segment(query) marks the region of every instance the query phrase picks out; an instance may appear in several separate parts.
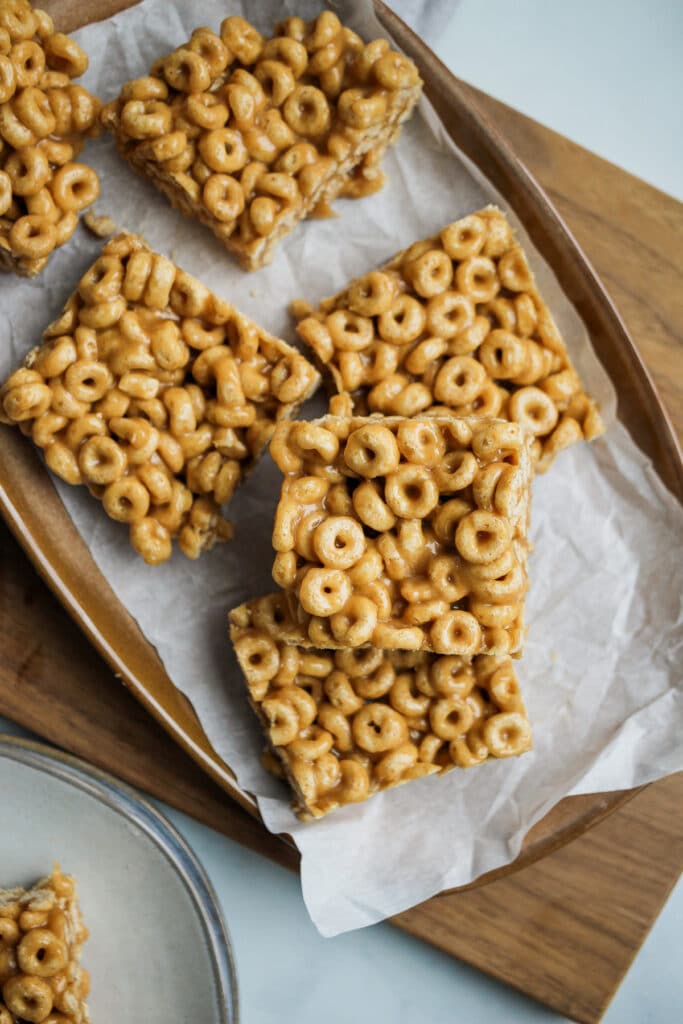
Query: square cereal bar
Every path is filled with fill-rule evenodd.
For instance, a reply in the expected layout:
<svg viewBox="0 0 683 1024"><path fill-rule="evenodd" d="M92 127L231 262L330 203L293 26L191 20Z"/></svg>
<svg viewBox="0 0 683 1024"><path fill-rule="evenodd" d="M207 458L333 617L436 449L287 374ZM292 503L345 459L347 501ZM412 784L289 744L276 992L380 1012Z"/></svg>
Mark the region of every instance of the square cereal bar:
<svg viewBox="0 0 683 1024"><path fill-rule="evenodd" d="M278 419L291 415L318 385L319 375L301 354L254 323L168 259L149 250L141 238L124 233L111 240L82 279L59 319L46 329L42 345L28 354L24 367L12 374L0 389L0 421L17 424L43 449L47 465L69 484L85 484L113 519L130 524L131 543L150 565L169 559L174 536L190 559L232 533L220 510L267 446Z"/></svg>
<svg viewBox="0 0 683 1024"><path fill-rule="evenodd" d="M266 39L242 17L232 16L222 22L219 36L206 27L196 29L190 40L154 64L149 76L126 83L117 99L103 109L103 124L115 133L118 148L132 166L155 184L180 211L206 224L246 269L254 270L271 261L277 242L302 219L325 207L340 194L359 196L381 188L383 178L378 166L384 149L394 141L418 100L422 84L415 65L381 39L366 44L331 11L324 11L312 23L293 16L276 26L273 38Z"/></svg>
<svg viewBox="0 0 683 1024"><path fill-rule="evenodd" d="M341 805L363 801L376 792L423 776L480 764L490 757L506 757L521 754L531 748L531 732L511 658L482 655L472 659L419 652L382 651L374 648L332 651L295 646L288 638L297 627L287 621L287 609L282 595L270 595L234 609L230 614L231 639L248 687L250 702L295 794L294 811L304 820L318 818Z"/></svg>
<svg viewBox="0 0 683 1024"><path fill-rule="evenodd" d="M90 1018L85 1002L89 988L89 975L80 965L81 950L88 934L81 917L74 879L63 875L56 865L51 875L39 882L31 889L0 889L0 1024L22 1024L27 1021L66 1024L89 1024Z"/></svg>
<svg viewBox="0 0 683 1024"><path fill-rule="evenodd" d="M99 195L99 181L93 169L74 161L85 139L98 125L100 101L72 81L86 71L89 58L71 38L55 31L49 14L33 7L25 0L0 0L0 270L33 277L44 268L52 251L70 238L78 224L78 214Z"/></svg>
<svg viewBox="0 0 683 1024"><path fill-rule="evenodd" d="M503 655L519 653L523 639L523 601L527 586L526 565L531 466L531 436L517 423L450 416L418 418L341 418L329 416L317 421L279 424L270 451L284 478L273 530L274 581L288 592L292 617L301 624L313 646L330 649L372 646L382 649L420 650L471 657L480 653Z"/></svg>
<svg viewBox="0 0 683 1024"><path fill-rule="evenodd" d="M490 206L451 224L435 237L413 244L379 270L372 271L335 296L324 300L314 314L304 303L293 303L293 311L302 313L297 332L312 347L341 396L334 399L330 410L337 413L404 415L451 410L460 415L504 418L523 424L534 436L533 456L537 472L546 469L558 451L581 438L592 439L604 430L596 405L585 392L549 310L539 292L525 255L502 211Z"/></svg>

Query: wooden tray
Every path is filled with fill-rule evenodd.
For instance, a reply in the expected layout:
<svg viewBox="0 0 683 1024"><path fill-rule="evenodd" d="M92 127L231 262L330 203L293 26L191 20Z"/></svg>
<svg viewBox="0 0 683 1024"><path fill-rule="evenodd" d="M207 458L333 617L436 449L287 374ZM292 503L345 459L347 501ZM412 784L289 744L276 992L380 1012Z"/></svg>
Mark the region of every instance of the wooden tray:
<svg viewBox="0 0 683 1024"><path fill-rule="evenodd" d="M156 653L98 569L60 501L36 451L15 430L2 429L3 456L0 465L0 507L13 532L46 580L95 646L141 702L221 786L250 813L259 816L254 798L239 787L231 770L214 752L189 702L174 686ZM427 90L453 139L508 198L586 321L598 353L615 380L619 381L621 415L643 448L650 454L664 480L683 498L683 467L673 433L644 366L620 318L573 238L538 186L452 75L388 8L377 1L377 13L401 45L418 62ZM623 802L625 794L615 793L562 804L530 833L515 867L528 863L567 841ZM60 3L49 4L59 24ZM121 6L120 0L113 0L108 9ZM511 870L509 865L495 874Z"/></svg>

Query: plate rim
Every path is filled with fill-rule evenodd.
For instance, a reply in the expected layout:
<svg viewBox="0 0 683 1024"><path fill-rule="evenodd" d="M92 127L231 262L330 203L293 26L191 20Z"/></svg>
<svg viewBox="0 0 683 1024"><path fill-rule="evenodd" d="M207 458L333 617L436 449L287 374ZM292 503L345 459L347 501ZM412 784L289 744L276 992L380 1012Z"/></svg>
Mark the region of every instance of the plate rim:
<svg viewBox="0 0 683 1024"><path fill-rule="evenodd" d="M5 758L43 773L83 792L140 829L171 865L187 892L199 917L205 937L219 1001L220 1024L239 1024L239 1006L236 962L230 936L216 892L198 856L175 826L147 799L139 794L134 788L72 755L34 740L0 732L0 760Z"/></svg>

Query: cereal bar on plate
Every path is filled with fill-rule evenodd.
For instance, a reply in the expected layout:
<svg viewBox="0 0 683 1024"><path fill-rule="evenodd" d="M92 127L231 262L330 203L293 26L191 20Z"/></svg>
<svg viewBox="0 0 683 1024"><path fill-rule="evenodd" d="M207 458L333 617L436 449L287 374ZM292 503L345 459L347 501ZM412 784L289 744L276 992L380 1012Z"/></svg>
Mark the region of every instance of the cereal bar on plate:
<svg viewBox="0 0 683 1024"><path fill-rule="evenodd" d="M284 638L297 628L289 622L285 596L275 594L249 602L230 612L230 630L234 648L248 687L250 700L295 795L294 810L304 820L318 818L341 805L363 801L375 792L424 776L479 764L491 757L508 757L526 752L531 746L530 728L511 658L482 655L471 659L412 651L383 651L372 648L332 651L298 647Z"/></svg>
<svg viewBox="0 0 683 1024"><path fill-rule="evenodd" d="M482 653L501 655L517 654L522 647L531 464L531 435L519 424L502 421L446 416L347 418L329 416L317 421L279 423L271 444L271 455L285 476L273 527L274 581L287 592L291 615L310 645L320 648L351 648L369 645L380 649L417 650L467 657Z"/></svg>
<svg viewBox="0 0 683 1024"><path fill-rule="evenodd" d="M28 1022L51 1024L88 1024L90 1017L85 1002L89 988L89 976L80 963L81 949L89 934L82 921L73 878L63 875L57 865L50 876L40 881L31 889L0 889L0 1024L22 1024Z"/></svg>
<svg viewBox="0 0 683 1024"><path fill-rule="evenodd" d="M44 268L52 251L70 238L77 226L79 213L99 195L99 181L93 169L74 161L86 137L97 127L100 101L72 81L85 72L89 58L71 38L55 31L49 14L33 7L25 0L0 0L0 270L33 277Z"/></svg>
<svg viewBox="0 0 683 1024"><path fill-rule="evenodd" d="M19 425L43 451L48 467L68 483L86 485L112 519L129 524L131 543L150 565L169 559L174 537L190 559L232 533L219 512L268 444L277 421L292 414L317 386L319 374L301 354L254 323L168 259L151 251L138 236L123 234L110 241L85 275L59 318L45 330L43 342L0 388L0 421Z"/></svg>
<svg viewBox="0 0 683 1024"><path fill-rule="evenodd" d="M103 109L103 123L115 133L118 147L130 164L156 185L179 210L205 223L247 269L253 270L271 261L277 242L301 220L324 207L341 193L359 197L382 186L379 164L384 149L393 142L419 97L422 84L415 65L381 39L365 44L357 34L342 25L335 13L325 10L312 23L293 16L276 26L273 38L266 39L242 17L226 17L218 34L205 27L197 28L189 41L155 63L148 76L126 83L117 99Z"/></svg>
<svg viewBox="0 0 683 1024"><path fill-rule="evenodd" d="M596 405L585 392L558 329L538 289L524 253L502 211L490 206L448 225L437 236L413 244L382 267L352 282L344 291L323 301L315 312L303 303L293 303L300 336L311 346L339 394L331 401L331 412L412 416L451 410L460 415L505 418L522 424L534 435L533 455L536 471L544 471L561 449L583 438L592 439L604 431Z"/></svg>

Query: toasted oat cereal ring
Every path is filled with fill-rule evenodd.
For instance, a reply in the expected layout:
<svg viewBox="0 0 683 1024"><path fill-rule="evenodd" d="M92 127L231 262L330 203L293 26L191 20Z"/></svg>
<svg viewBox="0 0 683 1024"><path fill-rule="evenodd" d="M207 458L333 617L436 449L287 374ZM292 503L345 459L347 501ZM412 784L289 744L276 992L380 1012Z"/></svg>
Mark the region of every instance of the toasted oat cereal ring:
<svg viewBox="0 0 683 1024"><path fill-rule="evenodd" d="M390 529L395 525L396 517L381 496L378 485L370 480L364 480L354 491L352 497L353 507L360 520L368 527L379 532L384 532Z"/></svg>
<svg viewBox="0 0 683 1024"><path fill-rule="evenodd" d="M201 135L198 144L199 151L207 166L213 171L228 174L236 172L245 166L249 159L249 155L239 132L229 128L220 128Z"/></svg>
<svg viewBox="0 0 683 1024"><path fill-rule="evenodd" d="M206 27L201 27L194 30L187 48L196 53L208 64L211 79L215 78L223 72L231 61L232 56L218 35Z"/></svg>
<svg viewBox="0 0 683 1024"><path fill-rule="evenodd" d="M360 477L370 479L380 476L385 476L396 470L400 461L400 453L395 436L388 428L376 423L365 425L353 431L347 440L344 452L344 460L347 466Z"/></svg>
<svg viewBox="0 0 683 1024"><path fill-rule="evenodd" d="M456 283L459 290L470 298L476 303L484 303L492 300L501 288L496 267L493 261L483 256L474 256L459 262L455 274Z"/></svg>
<svg viewBox="0 0 683 1024"><path fill-rule="evenodd" d="M550 397L538 387L529 386L521 388L510 396L507 409L509 418L521 424L535 436L544 436L550 433L555 427L558 421L559 413L556 406Z"/></svg>
<svg viewBox="0 0 683 1024"><path fill-rule="evenodd" d="M181 47L163 59L162 68L164 77L169 86L183 93L199 93L208 90L211 84L211 72L209 64L201 55L186 47Z"/></svg>
<svg viewBox="0 0 683 1024"><path fill-rule="evenodd" d="M496 329L490 332L479 348L478 357L490 377L497 380L513 379L523 372L526 364L527 354L525 342L512 332L501 329Z"/></svg>
<svg viewBox="0 0 683 1024"><path fill-rule="evenodd" d="M481 645L481 628L477 619L474 615L465 611L458 610L447 612L439 617L433 624L430 631L430 637L434 650L441 654L456 654L462 656L472 656L477 653Z"/></svg>
<svg viewBox="0 0 683 1024"><path fill-rule="evenodd" d="M449 359L440 367L433 385L435 399L453 408L469 404L477 398L487 380L486 369L474 358L467 356L456 356Z"/></svg>
<svg viewBox="0 0 683 1024"><path fill-rule="evenodd" d="M456 291L447 290L429 299L426 309L426 326L430 333L442 338L453 338L472 325L475 315L474 303L471 298Z"/></svg>
<svg viewBox="0 0 683 1024"><path fill-rule="evenodd" d="M14 66L17 88L33 87L39 85L45 68L45 53L42 47L32 40L23 40L13 46L9 54L9 58Z"/></svg>
<svg viewBox="0 0 683 1024"><path fill-rule="evenodd" d="M12 42L28 39L35 34L36 20L30 5L20 0L5 0L0 8L0 29L5 30Z"/></svg>
<svg viewBox="0 0 683 1024"><path fill-rule="evenodd" d="M90 483L105 485L111 484L122 477L127 467L126 455L120 445L110 437L102 436L91 436L82 446L78 454L78 464L83 475Z"/></svg>
<svg viewBox="0 0 683 1024"><path fill-rule="evenodd" d="M428 299L445 291L450 288L453 278L453 266L450 258L446 253L438 249L430 249L408 264L406 268L406 273L415 291L422 297Z"/></svg>
<svg viewBox="0 0 683 1024"><path fill-rule="evenodd" d="M53 1007L54 998L52 990L48 982L38 977L25 974L17 974L5 982L2 988L2 992L5 1004L10 1013L15 1015L15 1019L31 1022L45 1022Z"/></svg>
<svg viewBox="0 0 683 1024"><path fill-rule="evenodd" d="M131 523L130 534L131 544L148 565L158 565L169 559L172 552L172 545L170 533L156 518L149 516Z"/></svg>
<svg viewBox="0 0 683 1024"><path fill-rule="evenodd" d="M30 379L13 385L12 378L10 378L9 386L2 400L3 409L6 415L11 421L16 423L36 419L49 409L52 399L52 392L50 387L39 379L37 374L35 379Z"/></svg>
<svg viewBox="0 0 683 1024"><path fill-rule="evenodd" d="M150 495L144 485L134 477L127 476L115 481L107 486L102 497L103 506L110 518L120 522L133 523L143 519L147 514L150 504Z"/></svg>
<svg viewBox="0 0 683 1024"><path fill-rule="evenodd" d="M303 608L311 615L327 617L341 611L351 595L351 583L346 573L340 569L314 568L307 570L301 581L299 599Z"/></svg>
<svg viewBox="0 0 683 1024"><path fill-rule="evenodd" d="M424 307L418 300L406 294L401 294L395 298L390 308L379 316L377 324L379 333L382 339L389 343L402 346L414 341L418 338L424 329L426 318Z"/></svg>
<svg viewBox="0 0 683 1024"><path fill-rule="evenodd" d="M483 739L492 755L499 757L507 757L517 755L531 748L531 732L529 723L525 716L517 711L510 711L490 716L483 725Z"/></svg>
<svg viewBox="0 0 683 1024"><path fill-rule="evenodd" d="M357 646L369 643L372 639L378 618L378 610L376 604L368 597L364 595L353 595L346 603L343 610L332 615L330 621L332 633L337 642L350 646Z"/></svg>
<svg viewBox="0 0 683 1024"><path fill-rule="evenodd" d="M29 197L38 193L51 178L51 170L47 159L44 153L36 147L28 147L10 154L4 163L4 170L11 180L13 192L17 195Z"/></svg>
<svg viewBox="0 0 683 1024"><path fill-rule="evenodd" d="M390 310L397 295L397 290L395 282L389 275L380 271L372 271L352 283L348 290L348 306L351 311L366 317L370 317L386 313Z"/></svg>
<svg viewBox="0 0 683 1024"><path fill-rule="evenodd" d="M247 65L255 64L263 49L263 38L253 26L243 18L239 16L232 16L224 19L220 27L220 35L224 44L240 63Z"/></svg>
<svg viewBox="0 0 683 1024"><path fill-rule="evenodd" d="M484 246L487 235L486 222L474 213L448 226L441 232L440 239L445 251L451 259L459 261L471 258L478 255Z"/></svg>
<svg viewBox="0 0 683 1024"><path fill-rule="evenodd" d="M516 245L502 255L498 263L498 275L503 286L513 292L528 292L534 289L534 282L525 256L520 246Z"/></svg>
<svg viewBox="0 0 683 1024"><path fill-rule="evenodd" d="M473 715L472 710L466 701L459 695L455 693L433 702L429 712L430 723L434 732L441 740L450 741L462 737L471 727L473 723Z"/></svg>
<svg viewBox="0 0 683 1024"><path fill-rule="evenodd" d="M419 79L418 71L414 63L401 53L390 50L378 59L372 66L372 74L380 86L391 91L410 88L416 84Z"/></svg>
<svg viewBox="0 0 683 1024"><path fill-rule="evenodd" d="M203 200L205 205L221 223L231 223L244 211L245 202L244 194L241 186L236 179L226 174L211 174L204 184L203 191Z"/></svg>
<svg viewBox="0 0 683 1024"><path fill-rule="evenodd" d="M26 215L15 221L8 234L8 242L13 253L19 256L34 259L41 259L47 256L55 248L57 237L56 227L44 217L36 215Z"/></svg>
<svg viewBox="0 0 683 1024"><path fill-rule="evenodd" d="M460 520L455 535L455 544L460 554L466 561L476 563L489 563L499 558L511 544L510 527L506 519L493 513L478 509L469 513Z"/></svg>
<svg viewBox="0 0 683 1024"><path fill-rule="evenodd" d="M352 351L360 351L368 347L372 342L374 334L372 321L368 318L343 309L339 309L330 314L326 319L325 323L336 349L343 352Z"/></svg>
<svg viewBox="0 0 683 1024"><path fill-rule="evenodd" d="M439 499L439 490L432 476L424 466L407 464L399 466L394 472L387 475L385 483L385 496L388 506L398 517L406 519L423 519L437 506Z"/></svg>
<svg viewBox="0 0 683 1024"><path fill-rule="evenodd" d="M0 170L0 218L10 209L13 199L12 183L8 174L4 170Z"/></svg>
<svg viewBox="0 0 683 1024"><path fill-rule="evenodd" d="M366 130L382 122L385 117L387 108L387 97L381 92L374 92L359 88L350 88L341 93L337 102L337 112L340 118L354 130Z"/></svg>
<svg viewBox="0 0 683 1024"><path fill-rule="evenodd" d="M61 940L49 929L38 928L32 930L25 934L17 946L16 955L19 968L27 974L43 978L52 977L67 966L68 958L66 944Z"/></svg>
<svg viewBox="0 0 683 1024"><path fill-rule="evenodd" d="M103 397L114 385L114 379L106 364L95 360L83 359L74 362L67 368L64 380L66 387L77 400L86 403L96 401Z"/></svg>
<svg viewBox="0 0 683 1024"><path fill-rule="evenodd" d="M75 163L70 163L62 167L55 173L49 186L55 201L61 210L78 212L92 203L98 197L100 190L99 180L94 170L86 165Z"/></svg>
<svg viewBox="0 0 683 1024"><path fill-rule="evenodd" d="M52 69L65 74L70 78L77 78L84 74L88 67L88 56L75 41L68 36L61 33L54 33L45 42L45 52L47 65Z"/></svg>
<svg viewBox="0 0 683 1024"><path fill-rule="evenodd" d="M366 541L361 526L352 518L345 516L329 516L316 528L312 539L312 543L316 556L325 567L336 569L347 569L354 565L364 553L366 546Z"/></svg>
<svg viewBox="0 0 683 1024"><path fill-rule="evenodd" d="M469 588L463 579L462 567L459 559L454 556L442 554L435 557L430 563L428 571L430 580L444 599L451 603L463 599Z"/></svg>
<svg viewBox="0 0 683 1024"><path fill-rule="evenodd" d="M324 134L329 128L331 120L330 106L326 97L321 90L312 85L297 85L286 98L283 109L283 118L295 134L307 137L314 137Z"/></svg>
<svg viewBox="0 0 683 1024"><path fill-rule="evenodd" d="M370 753L380 753L397 748L408 740L408 728L405 718L388 705L372 703L364 706L354 715L352 726L353 737L357 745Z"/></svg>

